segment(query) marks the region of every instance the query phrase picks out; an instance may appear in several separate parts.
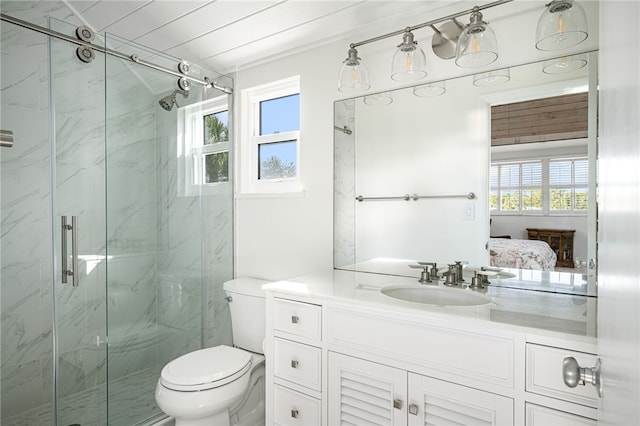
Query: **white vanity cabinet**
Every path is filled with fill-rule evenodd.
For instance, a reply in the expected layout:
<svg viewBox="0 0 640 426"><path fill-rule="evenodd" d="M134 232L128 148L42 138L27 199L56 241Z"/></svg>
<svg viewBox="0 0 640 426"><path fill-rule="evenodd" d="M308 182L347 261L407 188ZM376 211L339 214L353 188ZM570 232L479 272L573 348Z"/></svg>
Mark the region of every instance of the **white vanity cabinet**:
<svg viewBox="0 0 640 426"><path fill-rule="evenodd" d="M342 297L317 296L308 288L301 294L267 287L266 350L267 363L266 386L266 425L338 426L343 424L360 425L399 425L454 424L537 426L550 425L596 425L597 397L595 388L589 386L567 387L562 380L562 363L565 357L573 356L583 368L595 364L595 339L490 321L490 307L471 316L451 311L404 309L399 305L392 306L360 300L350 301ZM370 291L361 297L372 297Z"/></svg>
<svg viewBox="0 0 640 426"><path fill-rule="evenodd" d="M322 307L316 304L278 298L272 298L267 302L267 338L265 351L267 355L267 404L272 407L266 414L267 424L290 425L322 425L322 356L321 341Z"/></svg>
<svg viewBox="0 0 640 426"><path fill-rule="evenodd" d="M330 352L328 358L328 424L333 425L347 424L356 425L415 425L436 424L513 425L513 400L505 397L417 374L396 368L337 353Z"/></svg>
<svg viewBox="0 0 640 426"><path fill-rule="evenodd" d="M564 348L561 342L547 342L543 344L528 342L526 346L526 392L528 400L526 404L525 422L527 426L562 425L573 426L596 425L596 411L598 403L598 397L596 388L590 385L571 388L564 384L562 373L563 360L567 357L574 357L580 366L594 366L598 357L593 353Z"/></svg>

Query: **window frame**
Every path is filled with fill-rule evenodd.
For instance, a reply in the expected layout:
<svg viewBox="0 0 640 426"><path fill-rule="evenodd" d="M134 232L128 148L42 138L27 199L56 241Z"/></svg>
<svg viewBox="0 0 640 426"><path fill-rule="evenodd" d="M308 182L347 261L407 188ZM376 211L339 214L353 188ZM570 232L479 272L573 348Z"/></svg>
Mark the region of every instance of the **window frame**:
<svg viewBox="0 0 640 426"><path fill-rule="evenodd" d="M589 184L576 184L574 176L575 161L588 161L588 156L584 155L559 155L548 157L535 159L529 158L502 160L491 162L490 167L505 165L519 164L521 169L522 164L536 162L542 163L542 209L538 210L528 210L522 208L522 190L534 188L530 186L521 184L517 187L505 187L505 189L518 189L520 192L520 208L517 210L511 210L507 211L501 210L500 193L502 188L498 174L497 188L489 184L489 198L495 189L498 193L498 209L490 209L490 215L515 216L588 216L588 209L580 210L575 209L575 193L576 188L582 188L586 189L588 194ZM558 187L558 185L550 185L550 163L555 161L571 161L571 177L572 183L569 185L559 185L563 187L570 187L572 207L570 210L551 210L551 196L550 192L552 187ZM489 199L489 206L492 204ZM522 175L519 180L522 181Z"/></svg>
<svg viewBox="0 0 640 426"><path fill-rule="evenodd" d="M301 130L279 132L266 135L260 135L260 112L261 102L293 95L300 94L300 122L302 122L302 97L300 91L300 76L296 76L241 90L241 125L238 152L238 163L237 172L239 194L268 194L303 193L302 178L301 147ZM296 177L269 179L259 179L259 151L260 145L278 142L296 141Z"/></svg>
<svg viewBox="0 0 640 426"><path fill-rule="evenodd" d="M215 98L206 100L182 107L178 109L178 139L182 142L178 144L178 149L180 185L179 193L185 196L194 196L202 194L216 194L228 191L228 187L232 179L232 157L230 149L231 145L231 123L227 122L228 133L226 142L219 142L211 144L205 144L204 117L216 113L227 111L230 118L232 113L229 107L229 100L227 94ZM228 180L219 182L205 182L205 161L206 155L227 152L229 157L227 174ZM179 136L182 129L182 137Z"/></svg>

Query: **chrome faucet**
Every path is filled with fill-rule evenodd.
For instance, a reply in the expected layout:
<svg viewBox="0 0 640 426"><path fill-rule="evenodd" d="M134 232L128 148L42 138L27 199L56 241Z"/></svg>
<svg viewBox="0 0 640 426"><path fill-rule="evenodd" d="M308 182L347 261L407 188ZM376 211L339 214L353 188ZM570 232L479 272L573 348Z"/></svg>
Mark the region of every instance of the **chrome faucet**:
<svg viewBox="0 0 640 426"><path fill-rule="evenodd" d="M458 283L459 284L464 282L463 275L463 268L462 261L455 261L456 275L456 283Z"/></svg>
<svg viewBox="0 0 640 426"><path fill-rule="evenodd" d="M409 267L418 269L422 269L421 274L419 281L420 283L424 284L428 283L432 283L433 279L438 279L436 263L432 262L418 262L418 265L409 265Z"/></svg>
<svg viewBox="0 0 640 426"><path fill-rule="evenodd" d="M442 274L445 279L445 283L444 284L448 286L456 286L458 285L457 276L457 265L455 264L448 264L448 270Z"/></svg>

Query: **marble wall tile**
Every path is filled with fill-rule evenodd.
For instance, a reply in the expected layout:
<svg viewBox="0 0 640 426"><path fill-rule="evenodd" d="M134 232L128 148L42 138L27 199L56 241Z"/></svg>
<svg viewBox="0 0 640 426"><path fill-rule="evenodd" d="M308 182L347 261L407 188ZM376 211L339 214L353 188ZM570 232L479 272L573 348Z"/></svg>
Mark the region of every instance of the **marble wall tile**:
<svg viewBox="0 0 640 426"><path fill-rule="evenodd" d="M106 347L103 345L99 346L94 344L64 352L59 355L58 362L58 381L59 397L63 397L76 394L106 383L107 376ZM104 401L94 401L95 406L106 401Z"/></svg>
<svg viewBox="0 0 640 426"><path fill-rule="evenodd" d="M19 364L14 368L5 370L3 367L1 405L2 403L2 414L3 418L12 416L18 413L29 410L41 405L45 402L41 398L40 390L42 386L40 363L39 359Z"/></svg>
<svg viewBox="0 0 640 426"><path fill-rule="evenodd" d="M2 311L1 315L2 327L2 371L3 375L21 363L38 360L46 357L51 356L52 340L52 302L49 292L43 292L40 281L41 265L37 262L25 262L13 264L2 269Z"/></svg>
<svg viewBox="0 0 640 426"><path fill-rule="evenodd" d="M62 1L16 0L3 0L0 6L0 10L4 13L17 18L27 20L41 26L48 26L48 17L52 17L72 23L77 26L82 24Z"/></svg>
<svg viewBox="0 0 640 426"><path fill-rule="evenodd" d="M333 132L335 136L334 153L334 208L335 212L334 235L334 266L344 266L354 264L356 259L355 238L355 132L355 99L350 99L335 103L336 126L341 127L345 126L353 132L349 135L338 131Z"/></svg>

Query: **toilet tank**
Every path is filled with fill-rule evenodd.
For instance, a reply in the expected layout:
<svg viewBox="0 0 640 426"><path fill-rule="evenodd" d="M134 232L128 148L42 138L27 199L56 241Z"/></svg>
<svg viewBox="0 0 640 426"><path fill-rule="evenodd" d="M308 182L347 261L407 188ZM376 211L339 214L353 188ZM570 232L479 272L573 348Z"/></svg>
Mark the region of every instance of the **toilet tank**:
<svg viewBox="0 0 640 426"><path fill-rule="evenodd" d="M232 324L233 340L234 345L243 349L253 352L263 354L262 343L265 337L265 294L261 287L270 281L261 280L252 278L236 278L236 279L225 282L223 287L227 295L231 297L229 304Z"/></svg>

